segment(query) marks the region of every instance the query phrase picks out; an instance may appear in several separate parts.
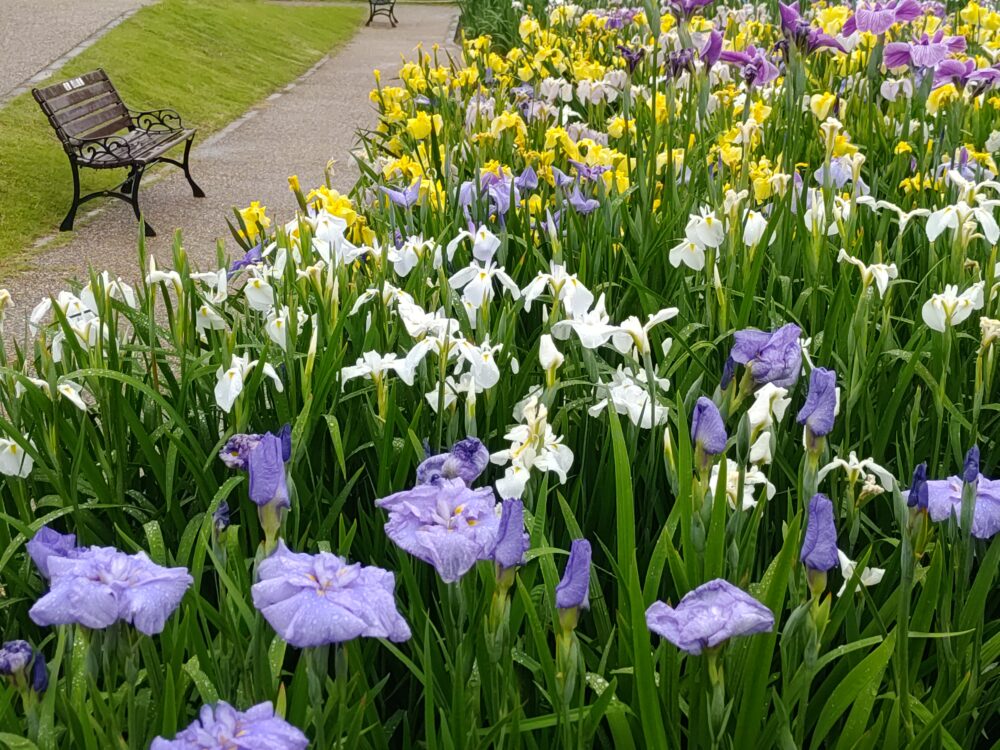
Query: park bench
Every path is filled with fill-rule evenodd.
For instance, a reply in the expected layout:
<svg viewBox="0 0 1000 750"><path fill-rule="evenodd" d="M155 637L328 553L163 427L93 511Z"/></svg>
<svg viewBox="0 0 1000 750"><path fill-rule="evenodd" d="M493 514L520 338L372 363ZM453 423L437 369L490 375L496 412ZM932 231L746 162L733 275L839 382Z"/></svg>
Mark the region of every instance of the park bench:
<svg viewBox="0 0 1000 750"><path fill-rule="evenodd" d="M63 231L72 230L77 208L84 202L103 196L117 198L131 204L137 219L141 219L138 198L139 185L143 174L148 167L159 162L172 164L182 169L196 197L204 197L204 193L192 178L189 168L189 155L196 130L183 127L180 116L174 110L166 109L139 112L128 109L105 72L99 69L74 79L33 90L33 95L50 122L63 146L71 165L74 189L72 206L59 228ZM126 179L115 188L91 193L81 197L79 170L84 167L98 169L129 169ZM183 161L166 157L165 153L184 143ZM148 237L156 234L147 222L144 231Z"/></svg>
<svg viewBox="0 0 1000 750"><path fill-rule="evenodd" d="M389 20L394 28L398 22L394 15L394 10L395 0L369 0L370 8L370 16L365 26L369 26L377 15L385 15Z"/></svg>

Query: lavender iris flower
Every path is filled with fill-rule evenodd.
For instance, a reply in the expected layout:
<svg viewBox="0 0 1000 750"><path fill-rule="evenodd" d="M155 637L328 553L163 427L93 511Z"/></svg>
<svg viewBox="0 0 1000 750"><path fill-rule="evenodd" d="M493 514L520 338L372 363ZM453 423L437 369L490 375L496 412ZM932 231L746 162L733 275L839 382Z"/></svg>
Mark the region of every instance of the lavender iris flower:
<svg viewBox="0 0 1000 750"><path fill-rule="evenodd" d="M405 641L411 637L410 628L397 610L394 595L395 581L393 573L377 567L348 564L343 558L324 552L314 555L290 552L283 541L279 541L275 552L261 562L258 568L259 582L253 585L251 592L254 604L274 630L289 644L300 649L348 641L360 637L386 638L395 642Z"/></svg>
<svg viewBox="0 0 1000 750"><path fill-rule="evenodd" d="M787 5L779 1L779 8L782 29L788 38L800 48L808 52L813 52L823 48L833 49L846 53L844 47L835 39L818 28L814 28L800 15L799 5L797 1Z"/></svg>
<svg viewBox="0 0 1000 750"><path fill-rule="evenodd" d="M705 455L716 455L722 453L725 449L728 437L722 417L715 403L706 397L702 396L697 401L693 411L691 423L691 440L694 445L700 447Z"/></svg>
<svg viewBox="0 0 1000 750"><path fill-rule="evenodd" d="M417 202L422 179L418 177L409 187L402 191L383 186L378 187L393 203L404 208L409 208Z"/></svg>
<svg viewBox="0 0 1000 750"><path fill-rule="evenodd" d="M489 462L489 450L476 437L468 437L456 443L448 452L428 457L417 468L417 484L436 484L444 480L460 479L469 487L484 472Z"/></svg>
<svg viewBox="0 0 1000 750"><path fill-rule="evenodd" d="M490 559L496 544L499 527L495 497L492 488L469 489L462 479L443 479L435 484L422 484L376 501L376 505L389 511L389 519L385 526L385 532L394 543L405 551L434 566L443 581L450 583L457 581L480 560Z"/></svg>
<svg viewBox="0 0 1000 750"><path fill-rule="evenodd" d="M219 504L213 514L213 526L216 536L225 531L230 526L230 508L227 501L223 500Z"/></svg>
<svg viewBox="0 0 1000 750"><path fill-rule="evenodd" d="M246 252L243 258L237 260L232 263L228 271L228 276L231 278L242 269L263 263L263 246L259 243Z"/></svg>
<svg viewBox="0 0 1000 750"><path fill-rule="evenodd" d="M939 30L932 38L925 34L916 42L893 42L885 45L883 60L887 68L911 67L916 68L932 68L938 65L948 58L950 54L965 51L966 47L966 39L961 36L955 36L945 37L943 30Z"/></svg>
<svg viewBox="0 0 1000 750"><path fill-rule="evenodd" d="M536 189L539 183L537 173L529 164L513 182L519 191L528 191Z"/></svg>
<svg viewBox="0 0 1000 750"><path fill-rule="evenodd" d="M168 740L158 737L153 742L149 750L306 750L310 741L301 731L277 716L271 703L267 702L256 705L241 713L222 700L213 706L203 706L197 720L176 735L175 739Z"/></svg>
<svg viewBox="0 0 1000 750"><path fill-rule="evenodd" d="M76 545L76 536L72 534L61 534L44 525L37 531L35 535L26 545L27 552L35 564L43 578L49 580L51 576L48 563L52 557L77 557L81 551Z"/></svg>
<svg viewBox="0 0 1000 750"><path fill-rule="evenodd" d="M925 461L916 467L913 473L910 489L902 494L906 500L908 507L920 510L928 510L929 504L929 490L927 476L927 466Z"/></svg>
<svg viewBox="0 0 1000 750"><path fill-rule="evenodd" d="M167 568L154 564L143 551L131 556L109 547L93 547L77 551L77 557L49 557L47 563L51 576L50 591L37 601L29 612L31 619L40 626L77 624L93 629L103 629L120 620L133 624L142 634L153 635L162 632L167 619L177 607L193 580L185 567Z"/></svg>
<svg viewBox="0 0 1000 750"><path fill-rule="evenodd" d="M523 502L519 499L508 499L503 501L496 545L492 554L493 560L501 571L511 569L524 563L525 555L530 546L529 537L524 528L524 513Z"/></svg>
<svg viewBox="0 0 1000 750"><path fill-rule="evenodd" d="M589 609L589 595L590 571L592 552L590 543L585 539L577 539L572 542L569 558L566 565L563 576L555 591L556 603L557 608L561 610L570 609Z"/></svg>
<svg viewBox="0 0 1000 750"><path fill-rule="evenodd" d="M775 80L779 74L779 70L767 57L764 51L751 45L747 47L745 51L722 51L719 56L720 61L740 66L742 75L748 86L763 86Z"/></svg>
<svg viewBox="0 0 1000 750"><path fill-rule="evenodd" d="M749 366L751 375L757 387L768 383L787 388L793 386L797 381L801 370L802 352L799 340L801 330L797 325L789 323L773 332L760 331L755 329L745 329L734 333L734 344L725 370L721 387L725 389L733 375L737 364Z"/></svg>
<svg viewBox="0 0 1000 750"><path fill-rule="evenodd" d="M837 535L834 519L833 503L824 494L815 494L809 503L807 525L800 555L801 562L810 570L824 572L839 565L837 550Z"/></svg>
<svg viewBox="0 0 1000 750"><path fill-rule="evenodd" d="M695 51L689 47L669 52L666 63L667 70L672 78L678 78L685 72L694 72L694 59Z"/></svg>
<svg viewBox="0 0 1000 750"><path fill-rule="evenodd" d="M893 25L897 23L904 23L917 19L922 13L920 5L914 0L895 0L886 4L881 2L859 4L853 16L846 21L842 29L842 35L851 36L856 31L869 32L875 35L882 35Z"/></svg>
<svg viewBox="0 0 1000 750"><path fill-rule="evenodd" d="M48 673L44 656L40 651L36 651L28 642L21 640L15 640L3 644L0 648L0 676L11 678L16 684L25 688L29 688L38 694L44 693L48 686Z"/></svg>
<svg viewBox="0 0 1000 750"><path fill-rule="evenodd" d="M276 508L288 508L290 503L285 473L284 451L281 438L268 432L261 437L260 442L251 450L247 460L247 465L249 476L249 497L259 507L271 505Z"/></svg>
<svg viewBox="0 0 1000 750"><path fill-rule="evenodd" d="M837 408L837 401L836 374L833 370L818 367L811 370L808 394L805 403L797 415L797 422L806 426L808 433L815 437L823 437L833 430Z"/></svg>
<svg viewBox="0 0 1000 750"><path fill-rule="evenodd" d="M606 165L588 165L582 162L570 159L569 163L573 165L579 178L584 181L596 182L600 179L602 175L612 168Z"/></svg>
<svg viewBox="0 0 1000 750"><path fill-rule="evenodd" d="M581 192L578 184L568 199L569 205L578 213L582 215L587 215L593 212L599 207L600 203L597 199L589 198L585 198Z"/></svg>
<svg viewBox="0 0 1000 750"><path fill-rule="evenodd" d="M1000 531L1000 480L993 480L978 474L975 480L975 501L971 535L979 539L989 539ZM930 518L936 522L945 522L952 514L960 521L963 485L963 477L954 476L943 480L928 480L926 484L927 506ZM904 493L908 501L913 492L913 487L908 493Z"/></svg>
<svg viewBox="0 0 1000 750"><path fill-rule="evenodd" d="M750 595L722 579L714 579L687 593L674 609L661 601L654 602L646 611L646 620L649 630L668 640L680 649L692 655L700 655L703 650L716 648L731 638L773 631L774 617L770 609Z"/></svg>
<svg viewBox="0 0 1000 750"><path fill-rule="evenodd" d="M553 166L551 170L555 183L556 187L564 189L575 184L576 180L572 177L568 175L558 168Z"/></svg>

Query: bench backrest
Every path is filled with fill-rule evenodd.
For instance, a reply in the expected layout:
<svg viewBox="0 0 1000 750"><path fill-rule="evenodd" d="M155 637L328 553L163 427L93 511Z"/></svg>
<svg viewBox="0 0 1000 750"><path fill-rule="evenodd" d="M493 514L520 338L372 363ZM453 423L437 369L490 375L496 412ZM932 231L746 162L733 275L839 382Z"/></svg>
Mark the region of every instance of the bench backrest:
<svg viewBox="0 0 1000 750"><path fill-rule="evenodd" d="M33 95L52 125L61 141L67 146L71 138L102 138L132 126L129 114L120 96L104 71L99 69L79 77L39 89L33 89Z"/></svg>

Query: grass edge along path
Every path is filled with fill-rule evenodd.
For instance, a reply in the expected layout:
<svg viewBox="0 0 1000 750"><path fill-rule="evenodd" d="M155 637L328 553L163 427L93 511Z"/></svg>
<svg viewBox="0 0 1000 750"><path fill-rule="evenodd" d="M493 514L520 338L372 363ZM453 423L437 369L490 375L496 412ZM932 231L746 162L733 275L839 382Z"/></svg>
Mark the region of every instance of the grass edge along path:
<svg viewBox="0 0 1000 750"><path fill-rule="evenodd" d="M68 63L46 83L67 79L99 67L105 69L129 106L138 110L169 107L180 112L186 126L199 128L196 146L274 91L294 80L324 55L351 38L367 14L361 7L279 5L256 0L164 0L142 9ZM55 232L72 199L72 184L69 164L59 142L29 91L0 108L0 269L9 270L39 237ZM87 192L116 184L124 178L124 170L88 170L81 171L82 189ZM197 179L197 157L191 161Z"/></svg>

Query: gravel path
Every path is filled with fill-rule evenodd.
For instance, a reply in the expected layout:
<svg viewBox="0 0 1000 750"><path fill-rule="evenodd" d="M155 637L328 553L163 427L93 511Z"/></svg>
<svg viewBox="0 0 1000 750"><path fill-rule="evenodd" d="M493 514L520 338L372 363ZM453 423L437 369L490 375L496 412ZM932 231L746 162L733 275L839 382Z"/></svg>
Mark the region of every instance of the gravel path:
<svg viewBox="0 0 1000 750"><path fill-rule="evenodd" d="M107 26L123 15L156 1L152 0L3 0L0 4L0 99L6 98L15 89L81 44L102 33Z"/></svg>
<svg viewBox="0 0 1000 750"><path fill-rule="evenodd" d="M353 39L291 86L267 99L245 116L192 149L192 174L208 196L195 200L180 171L168 166L142 184L139 206L158 233L147 245L163 267L170 264L173 229L180 228L188 256L201 268L215 268L217 238L227 239L231 253L236 250L225 221L233 210L258 199L277 222L290 219L296 207L286 177L297 173L304 190L322 184L326 162L336 159L334 187L346 193L359 174L349 152L356 144L356 128L375 126L375 115L367 96L373 84L372 69L381 69L384 81L394 76L400 65L400 54L409 56L416 45L450 42L458 12L454 6L397 5L398 28L392 28L380 17L369 27L362 26ZM65 288L67 278L84 278L89 265L131 282L139 276L136 251L137 226L129 205L116 200L99 198L96 212L78 215L76 228L69 242L37 250L28 269L0 278L0 286L10 291L16 308L8 312L6 331L23 338L27 313L44 297Z"/></svg>

